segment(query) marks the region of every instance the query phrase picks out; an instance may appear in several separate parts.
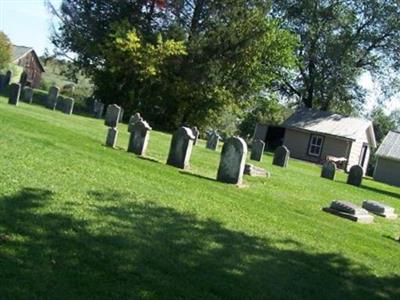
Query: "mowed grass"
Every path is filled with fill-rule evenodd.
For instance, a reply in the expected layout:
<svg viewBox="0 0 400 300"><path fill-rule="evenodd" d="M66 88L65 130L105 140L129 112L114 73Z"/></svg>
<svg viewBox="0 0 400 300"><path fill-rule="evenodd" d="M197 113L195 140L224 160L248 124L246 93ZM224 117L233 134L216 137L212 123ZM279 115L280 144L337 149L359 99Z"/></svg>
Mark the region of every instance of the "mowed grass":
<svg viewBox="0 0 400 300"><path fill-rule="evenodd" d="M400 244L393 239L400 231L400 220L390 221L377 217L372 225L361 225L320 211L336 198L360 204L365 199L379 200L400 210L400 189L365 179L361 189L345 184L346 174L339 174L335 182L320 178L320 167L291 159L288 170L271 165L271 155L265 155L262 163L253 163L265 168L273 174L270 179L245 177L245 189L214 181L219 161L219 153L205 149L203 140L193 151L190 171L184 171L165 165L171 136L157 131L151 132L147 159L126 152L128 137L125 124L119 126L118 150L104 147L106 128L101 120L61 114L35 105L21 104L17 107L8 105L5 97L0 99L0 299L282 299L400 299Z"/></svg>

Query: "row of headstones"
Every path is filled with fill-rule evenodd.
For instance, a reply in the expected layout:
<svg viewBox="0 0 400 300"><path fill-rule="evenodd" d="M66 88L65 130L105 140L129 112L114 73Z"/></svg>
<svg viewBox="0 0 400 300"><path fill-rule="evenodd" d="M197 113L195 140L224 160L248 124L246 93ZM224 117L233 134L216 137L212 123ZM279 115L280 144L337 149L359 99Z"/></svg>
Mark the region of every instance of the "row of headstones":
<svg viewBox="0 0 400 300"><path fill-rule="evenodd" d="M217 175L217 180L222 182L241 185L242 181L247 153L247 146L244 140L239 137L231 137L225 141L222 149L220 162ZM198 139L199 133L197 128L192 128L181 126L172 136L169 152L167 160L167 164L178 168L185 169L189 167L192 148ZM149 139L149 132L152 130L148 123L141 118L140 114L137 113L130 118L128 128L130 135L128 151L140 155L145 155ZM118 134L117 124L120 116L121 108L114 104L107 107L105 118L105 125L109 127L106 139L106 145L115 148Z"/></svg>
<svg viewBox="0 0 400 300"><path fill-rule="evenodd" d="M71 115L73 111L74 105L74 99L66 97L59 95L59 87L52 86L49 91L47 98L46 108L55 110L59 110L64 113ZM10 86L9 104L14 105L18 105L20 100L21 94L21 84L17 83L12 83ZM33 100L33 89L29 87L25 87L23 90L23 100L28 103L31 104Z"/></svg>
<svg viewBox="0 0 400 300"><path fill-rule="evenodd" d="M347 184L353 185L358 187L361 185L363 177L363 172L364 174L363 168L359 165L355 165L350 168L350 169L347 180ZM329 160L323 164L321 173L321 177L326 179L335 180L335 177L337 168L335 163Z"/></svg>

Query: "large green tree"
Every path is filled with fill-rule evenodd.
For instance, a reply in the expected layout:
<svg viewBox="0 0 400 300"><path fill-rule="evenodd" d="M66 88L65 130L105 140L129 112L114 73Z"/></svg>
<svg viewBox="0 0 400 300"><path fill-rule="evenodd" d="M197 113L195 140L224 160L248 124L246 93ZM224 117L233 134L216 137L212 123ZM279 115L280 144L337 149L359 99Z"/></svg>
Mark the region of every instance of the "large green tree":
<svg viewBox="0 0 400 300"><path fill-rule="evenodd" d="M53 42L62 53L75 52L75 61L78 67L83 68L93 78L96 85L96 95L107 103L114 102L122 104L128 111L139 110L151 121L167 128L173 128L183 123L187 123L205 126L213 121L227 107L244 108L263 91L281 79L282 69L289 69L294 62L293 52L296 42L292 35L280 28L278 23L267 16L270 10L270 2L263 0L181 0L177 1L167 0L123 0L119 1L99 0L64 0L59 11L54 10L61 20L60 25L55 31Z"/></svg>
<svg viewBox="0 0 400 300"><path fill-rule="evenodd" d="M11 59L11 43L9 39L6 34L0 31L0 69L4 68L10 61Z"/></svg>
<svg viewBox="0 0 400 300"><path fill-rule="evenodd" d="M358 79L361 74L368 71L377 79L390 78L386 75L400 69L400 6L398 0L380 0L376 1L366 0L274 0L273 16L284 19L284 28L288 29L300 37L300 42L297 51L297 71L287 75L285 83L281 86L281 90L289 96L296 96L305 106L350 113L360 107L364 100L365 92L359 84Z"/></svg>

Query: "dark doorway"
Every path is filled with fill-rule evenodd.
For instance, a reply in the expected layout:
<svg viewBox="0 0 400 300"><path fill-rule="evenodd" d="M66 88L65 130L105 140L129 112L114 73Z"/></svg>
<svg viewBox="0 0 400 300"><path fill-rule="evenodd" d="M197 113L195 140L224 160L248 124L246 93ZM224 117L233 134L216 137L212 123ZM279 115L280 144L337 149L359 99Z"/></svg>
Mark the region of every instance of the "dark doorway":
<svg viewBox="0 0 400 300"><path fill-rule="evenodd" d="M268 126L268 129L265 141L267 150L272 151L283 144L284 137L285 133L285 129L284 127L276 126Z"/></svg>

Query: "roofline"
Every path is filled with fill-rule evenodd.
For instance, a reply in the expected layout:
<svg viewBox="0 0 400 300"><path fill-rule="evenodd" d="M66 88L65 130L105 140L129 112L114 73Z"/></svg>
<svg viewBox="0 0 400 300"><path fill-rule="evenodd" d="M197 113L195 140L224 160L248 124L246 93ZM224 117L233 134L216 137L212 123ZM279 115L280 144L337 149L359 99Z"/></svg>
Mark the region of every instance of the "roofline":
<svg viewBox="0 0 400 300"><path fill-rule="evenodd" d="M39 58L34 49L35 48L29 48L29 50L28 50L23 54L19 57L13 60L12 63L15 63L16 62L27 55L28 53L33 52L34 55L36 60L37 60L42 71L43 72L45 72L45 70ZM17 45L12 45L17 47L19 46Z"/></svg>
<svg viewBox="0 0 400 300"><path fill-rule="evenodd" d="M302 128L297 127L283 126L283 128L288 129L296 130L301 132L314 133L322 135L324 135L335 138L341 140L355 142L356 140L354 139L342 136L335 135L323 132L310 130Z"/></svg>

